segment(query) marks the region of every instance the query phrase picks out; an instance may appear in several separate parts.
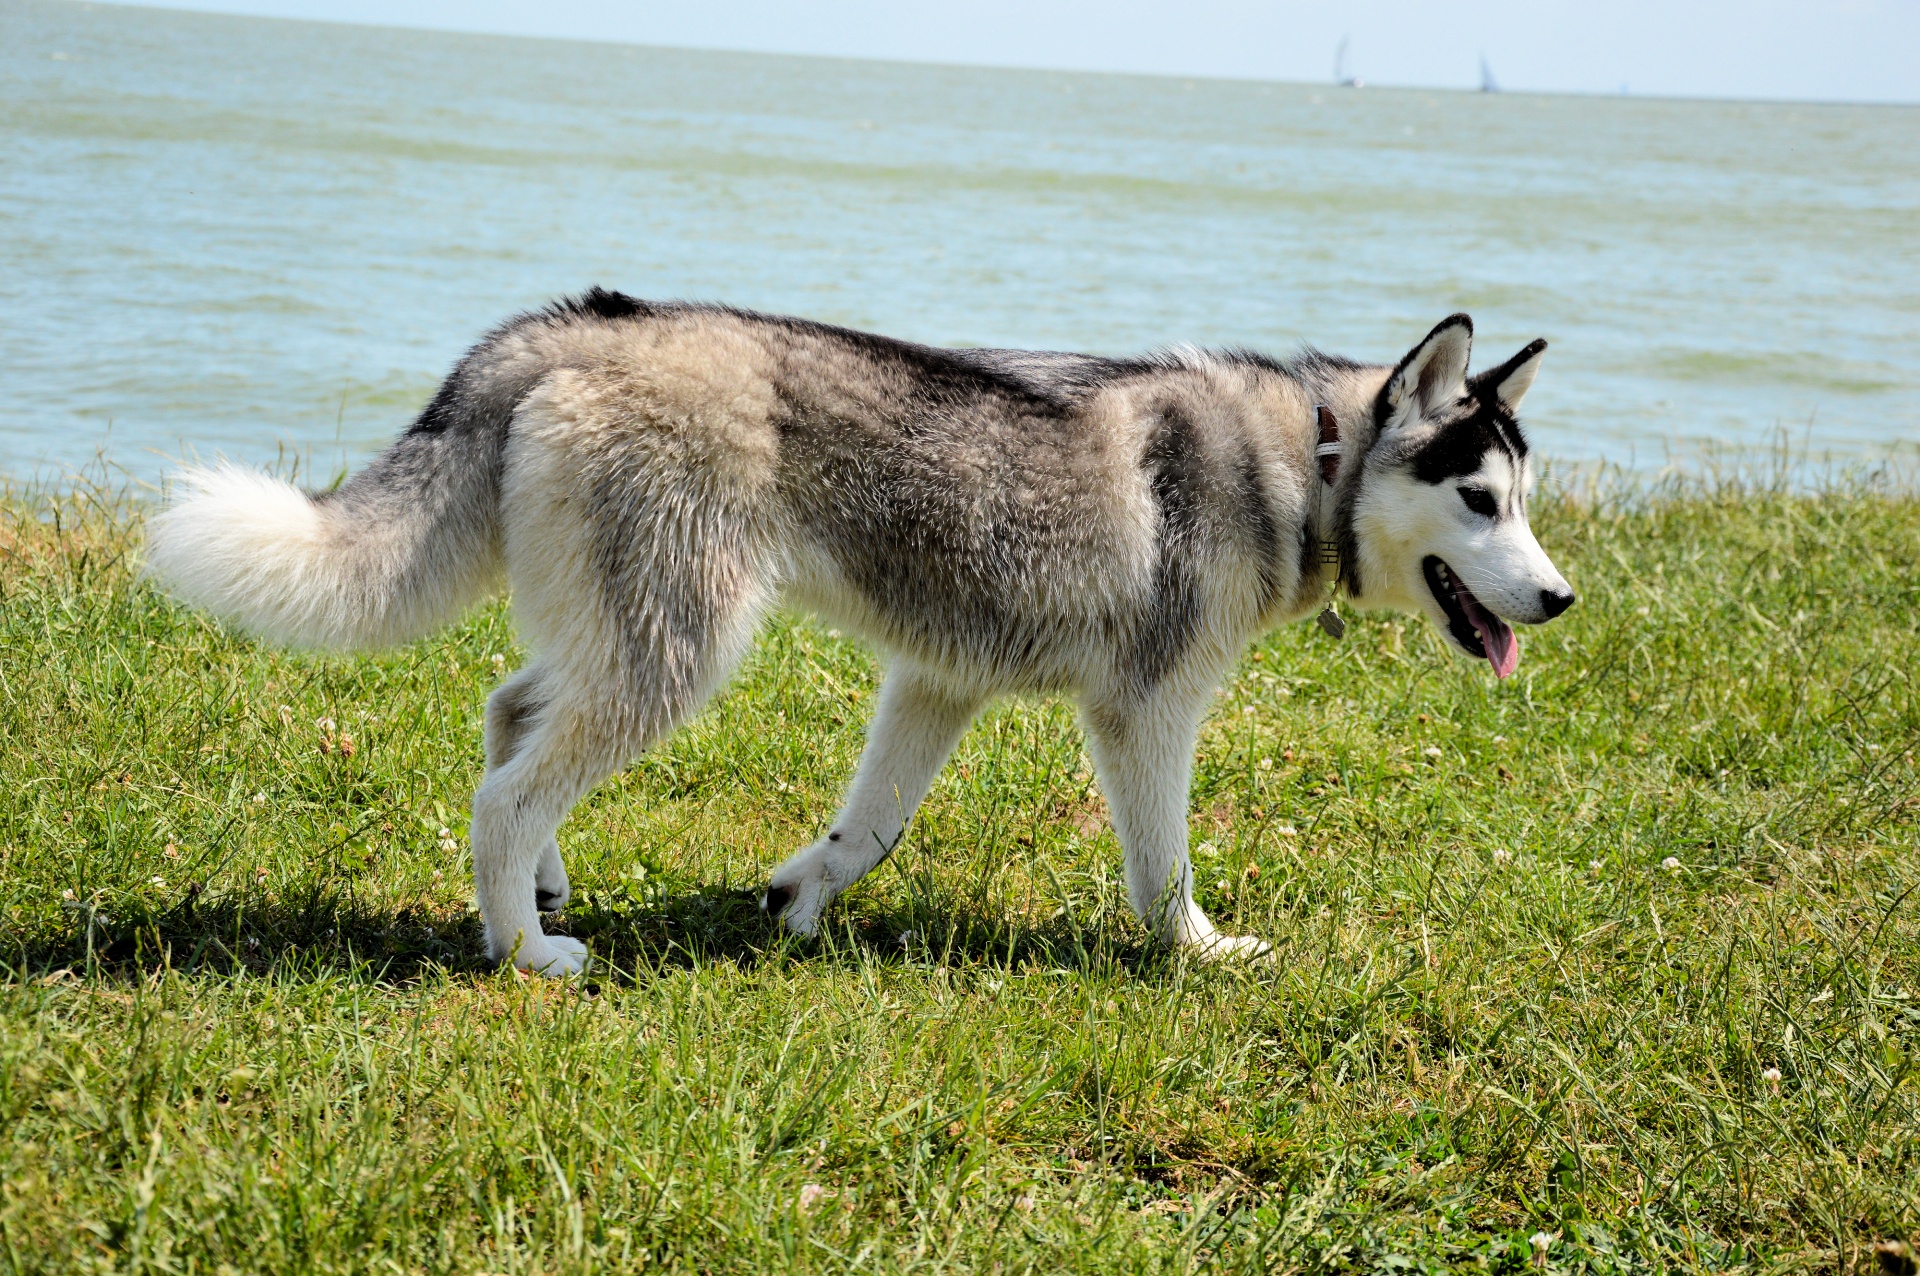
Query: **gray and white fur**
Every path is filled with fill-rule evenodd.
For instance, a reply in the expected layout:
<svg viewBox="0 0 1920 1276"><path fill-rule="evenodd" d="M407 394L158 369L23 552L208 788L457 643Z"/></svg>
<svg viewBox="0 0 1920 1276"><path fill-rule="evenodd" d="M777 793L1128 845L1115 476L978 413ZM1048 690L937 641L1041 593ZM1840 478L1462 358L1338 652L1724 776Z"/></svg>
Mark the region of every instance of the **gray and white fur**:
<svg viewBox="0 0 1920 1276"><path fill-rule="evenodd" d="M955 744L989 697L1024 692L1074 696L1124 856L1131 905L1163 941L1210 956L1259 954L1262 942L1220 934L1193 901L1186 810L1195 737L1217 687L1251 637L1320 609L1338 577L1355 604L1423 612L1455 646L1507 673L1516 650L1507 621L1544 622L1573 598L1527 526L1532 461L1513 413L1537 369L1544 342L1468 381L1469 319L1448 318L1392 368L1308 352L1284 361L1244 352L1177 351L1138 358L931 348L816 323L709 305L647 302L598 289L502 324L464 357L409 431L336 491L315 494L236 466L189 471L149 530L147 568L177 595L273 642L341 650L387 646L421 635L506 585L532 659L489 697L485 776L473 800L471 834L477 893L492 956L556 976L584 968L583 944L543 933L538 913L563 907L570 893L554 831L582 795L694 714L735 669L767 611L783 601L864 636L887 656L879 707L843 809L822 836L774 870L763 903L796 933L814 933L828 904L888 855ZM1342 447L1337 483L1324 486L1315 463L1317 403L1335 413ZM1323 564L1322 541L1339 546L1339 567Z"/></svg>

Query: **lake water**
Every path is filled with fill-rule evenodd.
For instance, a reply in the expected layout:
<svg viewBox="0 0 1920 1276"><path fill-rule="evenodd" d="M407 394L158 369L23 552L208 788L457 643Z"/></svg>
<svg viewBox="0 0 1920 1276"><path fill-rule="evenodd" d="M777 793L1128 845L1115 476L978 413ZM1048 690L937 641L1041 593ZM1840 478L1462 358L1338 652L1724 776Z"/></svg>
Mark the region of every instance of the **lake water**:
<svg viewBox="0 0 1920 1276"><path fill-rule="evenodd" d="M0 472L55 474L108 445L120 464L151 477L185 449L265 461L288 446L324 464L367 456L403 425L465 346L500 317L595 282L648 296L719 299L933 342L1128 351L1181 341L1287 351L1306 341L1356 357L1391 360L1450 311L1471 311L1488 361L1544 334L1555 346L1528 407L1539 446L1557 459L1655 465L1711 442L1758 454L1784 431L1816 452L1871 459L1920 439L1920 108L1742 104L1319 87L835 61L411 32L16 0L0 0Z"/></svg>

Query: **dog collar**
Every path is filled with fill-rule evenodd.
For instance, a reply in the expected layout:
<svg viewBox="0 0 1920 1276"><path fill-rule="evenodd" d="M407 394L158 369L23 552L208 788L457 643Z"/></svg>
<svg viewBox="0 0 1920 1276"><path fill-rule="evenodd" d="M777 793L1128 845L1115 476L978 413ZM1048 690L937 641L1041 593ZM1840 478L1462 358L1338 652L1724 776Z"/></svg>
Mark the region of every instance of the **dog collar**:
<svg viewBox="0 0 1920 1276"><path fill-rule="evenodd" d="M1337 478L1342 452L1337 419L1329 407L1318 403L1314 408L1319 432L1318 443L1315 452L1323 483L1329 487L1333 486Z"/></svg>
<svg viewBox="0 0 1920 1276"><path fill-rule="evenodd" d="M1318 442L1314 452L1325 491L1323 496L1331 500L1336 486L1343 452L1337 419L1329 407L1324 404L1315 404L1314 409L1318 431ZM1337 539L1322 533L1319 537L1321 566L1334 568L1334 579L1326 602L1315 619L1321 629L1335 639L1343 638L1346 626L1332 604L1344 571Z"/></svg>

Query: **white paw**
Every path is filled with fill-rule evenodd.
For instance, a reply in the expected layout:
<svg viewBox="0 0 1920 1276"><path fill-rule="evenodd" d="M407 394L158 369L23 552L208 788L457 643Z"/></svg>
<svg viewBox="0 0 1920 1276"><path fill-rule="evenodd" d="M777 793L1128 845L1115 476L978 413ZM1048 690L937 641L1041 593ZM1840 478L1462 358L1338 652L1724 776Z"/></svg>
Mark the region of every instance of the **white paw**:
<svg viewBox="0 0 1920 1276"><path fill-rule="evenodd" d="M781 884L771 884L759 901L762 912L777 918L787 930L798 935L811 936L816 932L822 908L820 897L822 893L819 882L803 880Z"/></svg>
<svg viewBox="0 0 1920 1276"><path fill-rule="evenodd" d="M584 972L589 962L588 946L582 941L566 936L538 936L521 946L514 959L515 965L522 969L554 978L563 978Z"/></svg>
<svg viewBox="0 0 1920 1276"><path fill-rule="evenodd" d="M538 911L551 913L562 911L570 898L570 884L556 843L550 841L545 848L536 871L535 888L535 904Z"/></svg>
<svg viewBox="0 0 1920 1276"><path fill-rule="evenodd" d="M761 900L762 911L781 920L786 929L798 935L811 936L817 931L820 917L837 892L831 885L831 865L826 847L815 845L795 855L776 869Z"/></svg>
<svg viewBox="0 0 1920 1276"><path fill-rule="evenodd" d="M1181 945L1182 952L1199 960L1210 963L1248 962L1260 960L1271 956L1274 950L1268 943L1254 936L1234 936L1215 932L1204 937L1188 941Z"/></svg>

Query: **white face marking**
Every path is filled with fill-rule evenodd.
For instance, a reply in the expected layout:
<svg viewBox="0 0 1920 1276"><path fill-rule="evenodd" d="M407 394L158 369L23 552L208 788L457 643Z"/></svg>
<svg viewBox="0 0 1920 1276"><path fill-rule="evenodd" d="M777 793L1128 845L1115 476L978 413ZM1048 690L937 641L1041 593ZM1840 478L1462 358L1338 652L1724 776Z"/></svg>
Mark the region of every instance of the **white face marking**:
<svg viewBox="0 0 1920 1276"><path fill-rule="evenodd" d="M1510 622L1539 623L1549 619L1547 596L1571 594L1570 588L1537 541L1529 525L1527 505L1536 480L1530 462L1515 463L1504 450L1491 448L1474 474L1433 484L1422 483L1404 468L1373 477L1355 508L1354 520L1364 603L1424 614L1452 641L1449 618L1427 581L1424 565L1429 556L1439 558L1487 610Z"/></svg>

